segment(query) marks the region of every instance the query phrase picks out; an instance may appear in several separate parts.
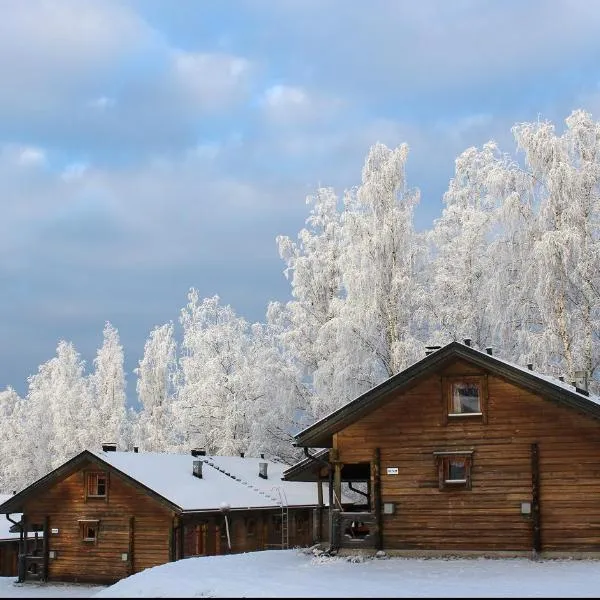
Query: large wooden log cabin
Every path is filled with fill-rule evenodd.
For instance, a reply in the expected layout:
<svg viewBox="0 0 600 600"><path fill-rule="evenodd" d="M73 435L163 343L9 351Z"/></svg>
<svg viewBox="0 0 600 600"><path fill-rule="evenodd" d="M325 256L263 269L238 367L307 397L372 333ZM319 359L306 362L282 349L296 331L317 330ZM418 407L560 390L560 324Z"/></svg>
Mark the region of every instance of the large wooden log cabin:
<svg viewBox="0 0 600 600"><path fill-rule="evenodd" d="M344 483L362 483L366 502L360 513L344 512L331 503L331 545L343 552L354 549L380 550L399 555L488 555L598 557L600 550L600 399L589 394L584 386L536 373L531 364L523 367L494 356L492 349L476 350L467 340L429 349L424 358L297 434L295 444L303 448L307 459L284 472L284 479L300 481L333 481L332 493L339 495Z"/></svg>
<svg viewBox="0 0 600 600"><path fill-rule="evenodd" d="M0 506L0 514L20 525L20 556L18 577L21 582L30 579L110 583L147 568L183 558L310 545L321 538L323 504L314 484L282 481L283 465L260 458L208 456L201 450L192 450L191 455L116 451L116 445L105 445L102 452L84 451L20 492L6 499Z"/></svg>

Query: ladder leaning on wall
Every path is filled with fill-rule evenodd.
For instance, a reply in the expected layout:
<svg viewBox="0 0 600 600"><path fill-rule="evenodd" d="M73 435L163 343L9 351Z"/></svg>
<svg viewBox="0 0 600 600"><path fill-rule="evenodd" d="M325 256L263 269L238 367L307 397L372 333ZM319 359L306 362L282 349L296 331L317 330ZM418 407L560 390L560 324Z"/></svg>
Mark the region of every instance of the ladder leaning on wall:
<svg viewBox="0 0 600 600"><path fill-rule="evenodd" d="M279 486L272 488L278 491L279 499L279 504L281 508L281 549L289 549L289 510L287 498L285 491Z"/></svg>

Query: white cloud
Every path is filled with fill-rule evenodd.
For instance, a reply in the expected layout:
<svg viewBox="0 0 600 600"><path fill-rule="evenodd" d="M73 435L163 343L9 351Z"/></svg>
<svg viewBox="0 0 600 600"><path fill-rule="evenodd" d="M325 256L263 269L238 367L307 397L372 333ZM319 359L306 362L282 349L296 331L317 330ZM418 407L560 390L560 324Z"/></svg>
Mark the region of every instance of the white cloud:
<svg viewBox="0 0 600 600"><path fill-rule="evenodd" d="M32 108L47 110L60 105L68 95L79 89L93 88L117 59L133 52L140 52L156 43L156 35L143 21L121 3L109 0L98 0L94 2L83 2L76 0L10 0L2 4L0 23L0 79L3 83L3 92L0 98L0 109L16 111Z"/></svg>
<svg viewBox="0 0 600 600"><path fill-rule="evenodd" d="M242 57L224 53L190 52L176 50L171 53L173 78L176 85L188 96L189 100L204 108L217 108L236 100L244 93L252 71L252 66L249 60Z"/></svg>
<svg viewBox="0 0 600 600"><path fill-rule="evenodd" d="M81 162L75 162L67 165L63 170L60 176L62 180L67 182L82 179L87 171L89 167L87 163Z"/></svg>
<svg viewBox="0 0 600 600"><path fill-rule="evenodd" d="M24 147L18 151L17 158L18 164L24 166L32 166L36 167L44 165L46 162L46 154L44 150L34 147Z"/></svg>
<svg viewBox="0 0 600 600"><path fill-rule="evenodd" d="M266 117L278 123L299 124L321 121L330 116L335 109L339 109L342 104L340 99L309 91L304 87L280 84L276 84L267 88L263 93L260 99L260 103Z"/></svg>
<svg viewBox="0 0 600 600"><path fill-rule="evenodd" d="M102 111L107 110L113 108L116 104L116 100L113 98L105 96L100 96L95 98L89 102L89 106L94 109Z"/></svg>

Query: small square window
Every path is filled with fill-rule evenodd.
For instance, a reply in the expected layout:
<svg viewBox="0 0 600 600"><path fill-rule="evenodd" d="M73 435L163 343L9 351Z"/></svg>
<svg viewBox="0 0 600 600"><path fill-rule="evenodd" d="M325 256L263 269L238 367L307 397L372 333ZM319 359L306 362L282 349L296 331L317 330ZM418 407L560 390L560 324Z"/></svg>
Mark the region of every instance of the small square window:
<svg viewBox="0 0 600 600"><path fill-rule="evenodd" d="M91 497L106 498L108 486L108 478L106 473L96 472L86 473L86 492L87 497Z"/></svg>
<svg viewBox="0 0 600 600"><path fill-rule="evenodd" d="M434 453L437 459L439 486L439 490L458 490L471 489L471 477L472 455L472 451L460 452L453 452L438 452Z"/></svg>
<svg viewBox="0 0 600 600"><path fill-rule="evenodd" d="M451 390L451 405L450 409L451 414L477 413L481 413L481 388L478 381L466 380L452 382Z"/></svg>
<svg viewBox="0 0 600 600"><path fill-rule="evenodd" d="M98 536L99 522L98 520L89 519L79 521L80 527L80 532L82 541L86 542L97 543Z"/></svg>
<svg viewBox="0 0 600 600"><path fill-rule="evenodd" d="M445 405L446 415L450 417L471 417L476 416L483 417L483 422L486 422L485 412L487 389L485 376L463 376L461 377L451 377L445 378L445 383L444 387L446 400Z"/></svg>

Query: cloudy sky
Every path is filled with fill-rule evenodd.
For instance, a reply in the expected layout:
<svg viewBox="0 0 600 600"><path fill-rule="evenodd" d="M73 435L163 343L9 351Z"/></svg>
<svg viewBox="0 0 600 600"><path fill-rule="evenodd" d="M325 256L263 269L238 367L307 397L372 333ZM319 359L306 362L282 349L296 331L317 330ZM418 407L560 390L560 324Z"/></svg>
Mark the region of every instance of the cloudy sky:
<svg viewBox="0 0 600 600"><path fill-rule="evenodd" d="M551 119L559 129L572 109L583 107L600 119L600 3L587 0L463 0L443 1L249 0L0 0L0 390L9 385L26 394L27 377L54 354L59 339L71 340L89 365L93 360L107 320L118 329L125 349L130 395L136 384L132 374L151 328L177 318L191 286L203 297L216 295L252 322L263 320L268 301L288 299L289 289L274 239L281 233L295 237L308 215L304 198L322 184L342 190L358 183L364 157L372 143L409 144L408 183L422 192L415 225L424 230L441 213L442 195L452 174L456 156L466 148L494 138L508 153L515 150L509 127L522 120Z"/></svg>

